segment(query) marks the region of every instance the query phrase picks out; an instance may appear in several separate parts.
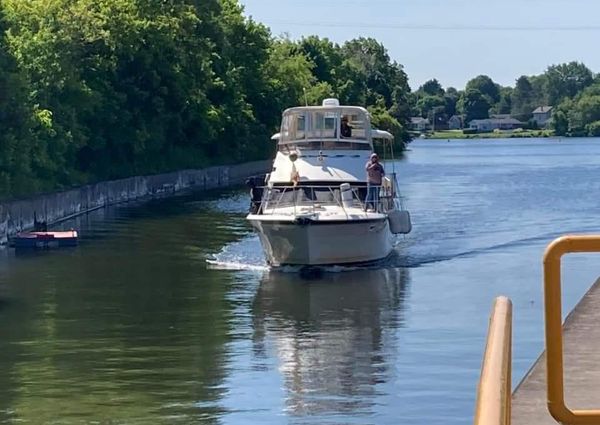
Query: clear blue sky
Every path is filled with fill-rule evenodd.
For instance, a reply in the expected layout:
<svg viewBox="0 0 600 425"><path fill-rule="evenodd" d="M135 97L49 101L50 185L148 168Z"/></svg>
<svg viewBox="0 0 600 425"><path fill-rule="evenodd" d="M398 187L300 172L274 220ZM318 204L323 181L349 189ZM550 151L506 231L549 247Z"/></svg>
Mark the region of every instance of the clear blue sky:
<svg viewBox="0 0 600 425"><path fill-rule="evenodd" d="M470 78L484 73L502 85L513 85L518 76L542 73L548 65L575 60L583 62L595 72L600 72L600 56L597 42L600 38L600 1L596 0L240 0L245 6L246 14L270 27L274 35L288 34L295 39L312 33L339 43L361 36L376 38L386 46L392 59L403 64L414 90L427 79L436 78L446 87L451 86L461 89Z"/></svg>

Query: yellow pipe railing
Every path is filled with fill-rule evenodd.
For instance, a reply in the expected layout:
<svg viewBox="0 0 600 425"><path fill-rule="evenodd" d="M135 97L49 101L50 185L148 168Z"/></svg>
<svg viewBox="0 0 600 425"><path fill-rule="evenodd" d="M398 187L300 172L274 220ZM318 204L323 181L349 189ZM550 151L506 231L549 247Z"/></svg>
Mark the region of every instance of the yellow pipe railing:
<svg viewBox="0 0 600 425"><path fill-rule="evenodd" d="M547 403L550 414L559 422L566 425L600 424L600 410L571 410L566 406L564 398L563 347L562 338L561 295L561 257L566 253L600 252L600 235L574 235L559 238L552 242L546 250L544 257L544 281L545 315L546 362L547 378Z"/></svg>
<svg viewBox="0 0 600 425"><path fill-rule="evenodd" d="M495 299L489 325L487 341L482 366L480 381L478 386L476 408L474 420L474 425L509 425L511 420L511 368L512 324L512 302L507 298L502 296Z"/></svg>

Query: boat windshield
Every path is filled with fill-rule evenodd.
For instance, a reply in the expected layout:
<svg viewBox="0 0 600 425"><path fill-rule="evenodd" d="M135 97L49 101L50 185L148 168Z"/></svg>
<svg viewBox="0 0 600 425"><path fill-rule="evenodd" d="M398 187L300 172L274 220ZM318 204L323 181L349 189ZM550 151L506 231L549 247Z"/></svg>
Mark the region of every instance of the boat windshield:
<svg viewBox="0 0 600 425"><path fill-rule="evenodd" d="M291 144L305 147L313 142L337 142L327 147L316 145L315 149L360 149L357 142L362 141L366 149L370 149L367 129L370 125L367 115L362 111L356 108L337 108L330 110L322 109L316 110L304 109L288 111L283 118L281 132L280 145Z"/></svg>

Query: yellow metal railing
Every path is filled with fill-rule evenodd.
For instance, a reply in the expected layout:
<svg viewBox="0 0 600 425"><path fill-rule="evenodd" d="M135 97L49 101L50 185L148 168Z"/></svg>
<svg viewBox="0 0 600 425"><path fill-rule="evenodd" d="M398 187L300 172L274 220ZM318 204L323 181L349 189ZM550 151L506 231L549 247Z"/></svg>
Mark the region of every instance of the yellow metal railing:
<svg viewBox="0 0 600 425"><path fill-rule="evenodd" d="M474 425L509 425L511 420L511 384L512 318L512 303L508 298L501 296L495 300L490 320L487 341L482 366L480 381L478 386L476 408L474 420Z"/></svg>
<svg viewBox="0 0 600 425"><path fill-rule="evenodd" d="M566 253L600 252L600 235L578 236L573 235L559 238L552 242L546 250L544 257L544 281L545 315L546 362L547 377L547 401L550 414L559 422L566 425L593 424L600 424L600 410L571 410L566 406L564 398L563 353L561 307L561 257Z"/></svg>

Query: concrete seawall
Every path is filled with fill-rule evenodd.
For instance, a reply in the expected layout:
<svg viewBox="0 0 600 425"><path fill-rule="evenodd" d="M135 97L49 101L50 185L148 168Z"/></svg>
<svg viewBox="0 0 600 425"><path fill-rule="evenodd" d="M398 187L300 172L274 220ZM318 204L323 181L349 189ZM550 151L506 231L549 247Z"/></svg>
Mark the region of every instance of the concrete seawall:
<svg viewBox="0 0 600 425"><path fill-rule="evenodd" d="M247 176L270 171L272 160L266 160L228 166L220 166L197 170L185 170L164 174L132 177L118 180L97 183L66 191L38 196L28 199L0 203L0 244L6 244L9 237L19 232L34 228L34 216L39 221L45 221L50 224L106 206L153 196L165 195L186 189L198 189L203 190L221 188L243 183Z"/></svg>

